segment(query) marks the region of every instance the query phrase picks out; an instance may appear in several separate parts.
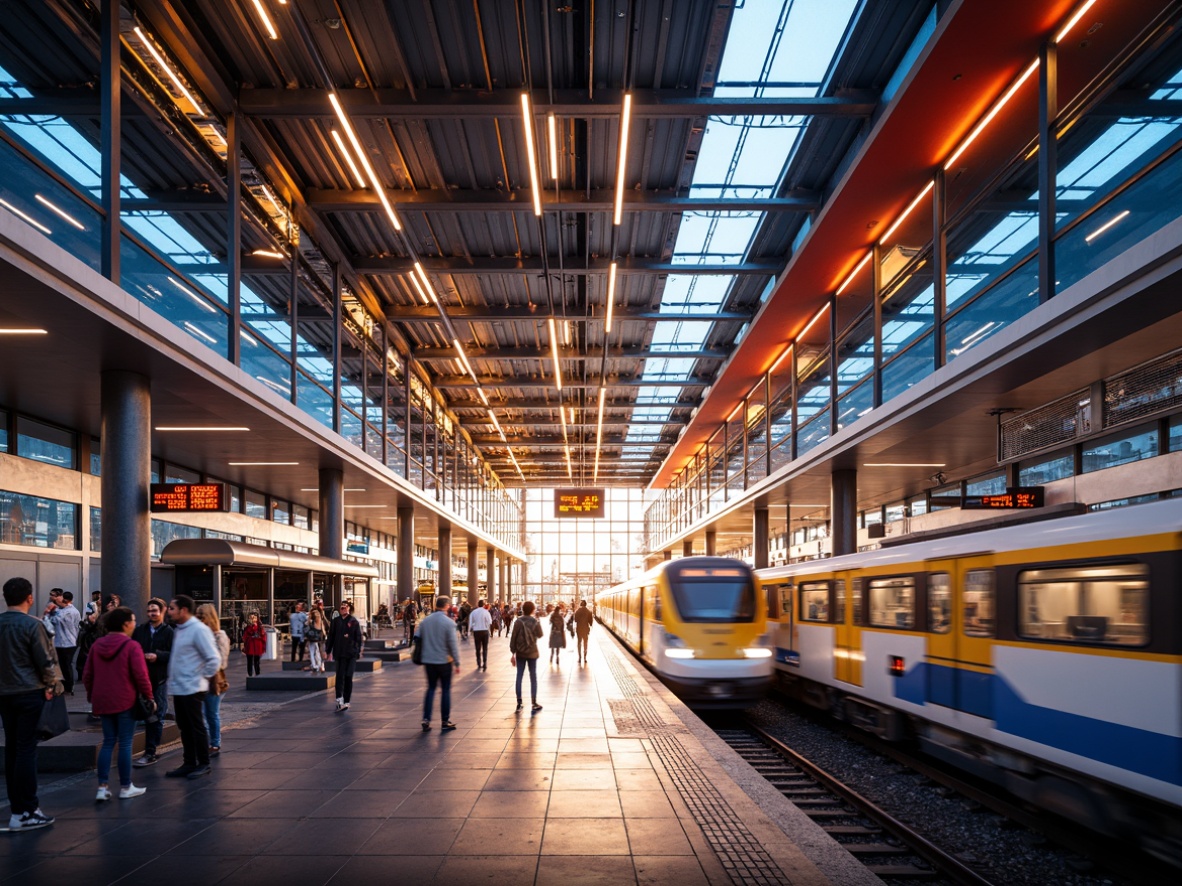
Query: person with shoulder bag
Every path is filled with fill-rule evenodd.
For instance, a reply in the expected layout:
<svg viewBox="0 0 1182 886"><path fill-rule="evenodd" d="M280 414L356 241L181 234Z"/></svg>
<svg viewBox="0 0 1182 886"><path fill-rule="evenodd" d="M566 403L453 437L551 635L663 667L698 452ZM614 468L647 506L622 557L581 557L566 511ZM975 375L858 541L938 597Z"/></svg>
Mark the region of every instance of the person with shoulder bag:
<svg viewBox="0 0 1182 886"><path fill-rule="evenodd" d="M523 675L528 666L529 671L533 712L541 711L542 707L537 700L537 662L539 655L537 641L544 633L541 624L533 615L535 604L531 601L526 601L522 607L522 614L514 622L509 642L511 664L517 668L516 687L516 710L521 711L523 707L522 694Z"/></svg>
<svg viewBox="0 0 1182 886"><path fill-rule="evenodd" d="M304 628L304 637L308 648L310 660L310 668L304 668L315 673L324 673L326 629L323 613L317 608L313 608L309 613Z"/></svg>
<svg viewBox="0 0 1182 886"><path fill-rule="evenodd" d="M105 614L107 633L93 644L83 675L83 682L94 713L102 719L103 742L97 761L98 786L96 801L106 801L112 798L109 782L111 763L116 743L119 747L118 770L121 787L119 793L121 799L133 798L145 794L146 788L135 786L132 781L132 744L135 728L138 698L152 699L153 688L142 648L132 637L135 627L135 614L128 608L120 606ZM149 701L152 708L147 714L155 713L155 704Z"/></svg>
<svg viewBox="0 0 1182 886"><path fill-rule="evenodd" d="M218 672L209 679L209 688L203 700L203 708L209 739L209 757L219 756L220 752L220 705L222 697L230 688L225 673L228 663L231 641L221 626L220 615L214 604L205 603L198 606L197 617L213 632L221 663Z"/></svg>

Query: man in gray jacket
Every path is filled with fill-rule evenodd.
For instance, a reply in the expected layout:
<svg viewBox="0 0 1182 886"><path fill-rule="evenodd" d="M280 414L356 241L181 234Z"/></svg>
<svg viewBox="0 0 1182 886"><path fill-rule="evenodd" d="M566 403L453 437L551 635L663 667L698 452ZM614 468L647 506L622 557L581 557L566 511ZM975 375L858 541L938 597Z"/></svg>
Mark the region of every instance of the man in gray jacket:
<svg viewBox="0 0 1182 886"><path fill-rule="evenodd" d="M181 735L184 761L180 767L166 772L167 777L184 777L194 780L210 773L209 739L204 716L204 701L210 678L216 675L221 666L221 656L212 632L194 613L196 608L193 598L179 594L169 603L168 612L176 627L168 663L168 686L173 696L176 723Z"/></svg>
<svg viewBox="0 0 1182 886"><path fill-rule="evenodd" d="M33 587L27 579L15 576L4 583L3 594L8 609L0 615L0 717L3 721L7 794L11 805L10 831L25 831L52 825L55 819L41 811L37 794L37 743L36 728L46 702L62 692L53 646L42 622L28 614L33 602Z"/></svg>
<svg viewBox="0 0 1182 886"><path fill-rule="evenodd" d="M435 611L420 622L416 634L421 644L421 655L428 682L423 711L422 728L423 732L429 731L436 686L441 685L441 699L440 706L442 721L441 729L445 731L456 729L456 725L450 721L450 691L452 676L460 672L460 660L455 623L446 615L451 600L445 596L438 596L435 602Z"/></svg>

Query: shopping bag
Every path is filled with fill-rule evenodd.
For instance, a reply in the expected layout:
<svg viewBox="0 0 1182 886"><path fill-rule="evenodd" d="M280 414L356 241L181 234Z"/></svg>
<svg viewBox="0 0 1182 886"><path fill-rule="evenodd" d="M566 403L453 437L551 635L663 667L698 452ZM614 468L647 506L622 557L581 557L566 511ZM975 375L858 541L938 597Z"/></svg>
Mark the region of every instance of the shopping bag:
<svg viewBox="0 0 1182 886"><path fill-rule="evenodd" d="M43 741L53 738L70 730L68 714L64 695L59 695L45 702L36 729L36 735L39 740Z"/></svg>

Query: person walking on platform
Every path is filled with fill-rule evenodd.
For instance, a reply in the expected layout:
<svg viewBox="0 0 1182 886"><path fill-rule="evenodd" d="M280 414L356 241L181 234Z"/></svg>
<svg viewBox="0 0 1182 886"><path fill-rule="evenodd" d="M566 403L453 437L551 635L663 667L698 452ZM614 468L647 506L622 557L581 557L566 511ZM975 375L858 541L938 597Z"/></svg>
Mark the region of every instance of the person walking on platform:
<svg viewBox="0 0 1182 886"><path fill-rule="evenodd" d="M5 770L7 795L11 808L9 831L26 831L53 825L55 820L40 809L37 793L37 725L46 702L63 691L51 640L42 622L29 614L34 601L32 584L26 578L14 577L3 584L3 594L7 609L0 617L0 709L5 741Z"/></svg>
<svg viewBox="0 0 1182 886"><path fill-rule="evenodd" d="M208 732L205 725L203 705L210 679L216 675L221 665L221 657L212 632L195 614L195 602L188 595L176 595L168 606L168 614L175 626L173 645L169 656L167 681L173 697L176 724L181 734L183 753L182 765L165 773L169 777L185 777L194 780L210 773Z"/></svg>
<svg viewBox="0 0 1182 886"><path fill-rule="evenodd" d="M44 619L52 623L53 629L53 643L66 694L73 696L74 682L74 661L81 622L81 614L72 604L73 594L60 588L53 588L49 593L50 601L46 609Z"/></svg>
<svg viewBox="0 0 1182 886"><path fill-rule="evenodd" d="M502 610L502 620L504 624L505 631L507 636L511 635L513 621L517 615L516 611L512 605L506 603Z"/></svg>
<svg viewBox="0 0 1182 886"><path fill-rule="evenodd" d="M577 643L578 659L580 663L586 663L589 643L589 635L594 619L585 599L583 599L572 617L574 621Z"/></svg>
<svg viewBox="0 0 1182 886"><path fill-rule="evenodd" d="M220 616L215 605L208 603L198 605L197 616L213 633L220 657L220 670L210 682L210 686L203 701L203 710L209 738L209 752L211 757L220 755L220 705L223 694L229 689L224 672L228 666L230 643L228 635L221 627Z"/></svg>
<svg viewBox="0 0 1182 886"><path fill-rule="evenodd" d="M550 664L560 664L560 653L566 647L565 624L565 617L562 605L558 603L549 616L549 634Z"/></svg>
<svg viewBox="0 0 1182 886"><path fill-rule="evenodd" d="M489 610L491 618L490 630L495 632L498 637L501 635L503 625L502 612L502 608L499 602L494 604L490 605Z"/></svg>
<svg viewBox="0 0 1182 886"><path fill-rule="evenodd" d="M303 661L306 650L305 630L308 617L306 610L306 605L302 600L296 603L295 611L291 613L289 621L291 640L291 662Z"/></svg>
<svg viewBox="0 0 1182 886"><path fill-rule="evenodd" d="M261 675L261 657L266 651L266 633L257 613L253 612L248 615L249 622L242 634L242 644L247 663L247 676Z"/></svg>
<svg viewBox="0 0 1182 886"><path fill-rule="evenodd" d="M310 668L304 668L315 673L323 673L325 669L324 665L325 655L326 624L322 611L318 608L313 608L308 614L308 618L304 629L306 642L309 650Z"/></svg>
<svg viewBox="0 0 1182 886"><path fill-rule="evenodd" d="M477 606L469 615L469 625L474 643L477 669L487 671L488 648L492 621L492 616L485 601L480 599Z"/></svg>
<svg viewBox="0 0 1182 886"><path fill-rule="evenodd" d="M456 729L455 724L450 720L451 684L453 673L458 674L460 669L459 645L457 640L455 624L447 613L450 601L445 595L436 599L435 612L423 619L417 631L421 646L422 660L428 683L424 701L422 727L424 733L430 729L434 697L437 685L441 688L440 712L442 720L441 729L445 731Z"/></svg>
<svg viewBox="0 0 1182 886"><path fill-rule="evenodd" d="M105 615L108 632L93 645L82 680L93 712L102 718L103 742L97 760L98 787L95 801L108 801L113 797L109 784L111 763L116 743L119 747L117 762L120 785L119 798L124 799L137 797L146 792L146 788L135 786L132 781L132 747L136 722L132 710L138 695L152 696L154 690L142 647L134 640L135 615L129 608L119 607Z"/></svg>
<svg viewBox="0 0 1182 886"><path fill-rule="evenodd" d="M471 606L466 600L459 606L457 627L463 639L467 642L469 634L469 620L472 610Z"/></svg>
<svg viewBox="0 0 1182 886"><path fill-rule="evenodd" d="M510 636L509 647L512 655L511 662L517 669L516 684L516 710L521 711L523 707L522 694L523 675L527 667L529 672L533 713L543 709L537 700L537 660L540 655L536 641L543 636L542 626L533 615L535 604L531 601L526 601L522 608L522 615L517 618Z"/></svg>
<svg viewBox="0 0 1182 886"><path fill-rule="evenodd" d="M416 603L413 599L408 599L404 606L402 615L404 627L404 641L409 644L416 632L416 626L418 615L418 607Z"/></svg>
<svg viewBox="0 0 1182 886"><path fill-rule="evenodd" d="M356 618L351 615L351 605L343 601L339 607L339 617L333 620L328 632L325 652L336 661L336 712L341 713L347 711L350 707L353 678L357 661L362 649L362 634L360 624Z"/></svg>
<svg viewBox="0 0 1182 886"><path fill-rule="evenodd" d="M168 711L168 667L174 636L174 628L165 623L164 616L168 605L161 598L151 598L146 607L147 623L135 627L132 637L140 646L143 652L153 689L151 694L156 704L156 721L145 723L145 743L143 755L135 760L134 766L143 768L154 764L158 761L157 751L162 739L164 719Z"/></svg>

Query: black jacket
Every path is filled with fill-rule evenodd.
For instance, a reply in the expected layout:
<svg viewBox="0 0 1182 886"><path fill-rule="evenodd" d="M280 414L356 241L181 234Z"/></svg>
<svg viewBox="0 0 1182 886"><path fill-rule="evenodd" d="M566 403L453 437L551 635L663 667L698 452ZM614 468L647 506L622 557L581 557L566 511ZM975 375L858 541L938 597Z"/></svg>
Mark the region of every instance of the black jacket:
<svg viewBox="0 0 1182 886"><path fill-rule="evenodd" d="M359 657L362 647L362 634L359 621L351 615L347 617L334 619L329 627L325 650L327 655L332 655L337 659L346 659Z"/></svg>
<svg viewBox="0 0 1182 886"><path fill-rule="evenodd" d="M148 662L149 677L154 687L166 681L168 676L168 668L174 636L174 628L170 625L164 624L152 635L150 624L146 622L136 626L132 635L132 639L139 643L145 654L155 653L157 657L155 661Z"/></svg>

